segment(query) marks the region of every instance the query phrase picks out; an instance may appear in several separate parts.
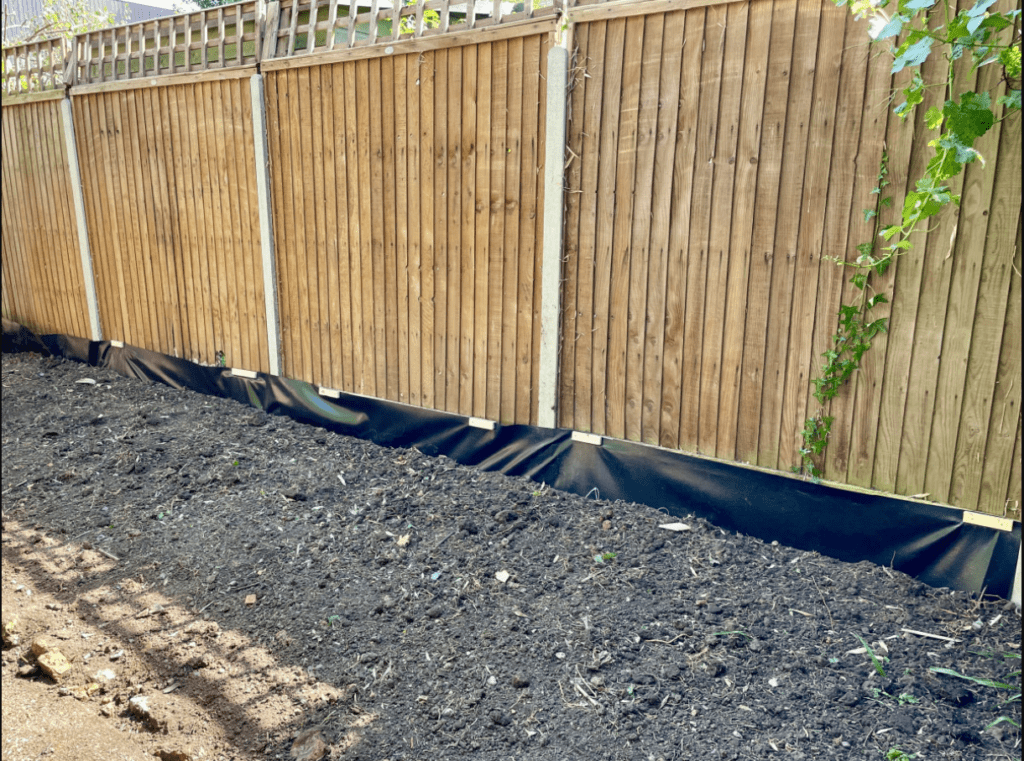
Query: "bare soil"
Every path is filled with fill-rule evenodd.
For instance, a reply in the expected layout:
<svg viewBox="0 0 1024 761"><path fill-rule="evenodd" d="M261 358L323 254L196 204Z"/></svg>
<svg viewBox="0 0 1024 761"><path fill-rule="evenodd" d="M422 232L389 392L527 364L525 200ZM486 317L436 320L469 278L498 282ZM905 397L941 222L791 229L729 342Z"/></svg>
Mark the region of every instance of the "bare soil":
<svg viewBox="0 0 1024 761"><path fill-rule="evenodd" d="M891 569L864 563L853 565L720 530L701 520L683 518L685 531L660 527L678 520L641 505L582 499L528 481L475 471L412 451L385 449L223 400L120 377L110 370L31 355L4 355L2 368L3 612L3 759L254 759L325 756L340 759L551 759L882 759L895 747L920 759L1020 759L1020 616L1011 604L928 587ZM30 651L43 635L72 665L57 682L39 669ZM937 672L949 668L976 681ZM996 679L1011 689L977 682Z"/></svg>

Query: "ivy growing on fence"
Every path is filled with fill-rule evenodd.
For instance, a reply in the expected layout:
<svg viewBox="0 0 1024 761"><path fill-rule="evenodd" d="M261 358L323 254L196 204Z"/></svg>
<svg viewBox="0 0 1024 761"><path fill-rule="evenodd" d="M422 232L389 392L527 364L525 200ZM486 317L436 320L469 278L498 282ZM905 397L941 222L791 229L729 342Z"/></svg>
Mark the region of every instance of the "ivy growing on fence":
<svg viewBox="0 0 1024 761"><path fill-rule="evenodd" d="M945 104L929 108L924 117L927 130L938 134L927 143L933 153L924 172L903 199L899 220L882 228L876 221L873 238L858 245L855 261L837 260L836 264L854 269L850 282L857 289L854 302L840 305L837 330L819 376L812 380L815 398L823 408L852 377L878 334L887 330L888 318L872 316L872 309L886 301L884 294L873 292L872 277L883 275L896 258L912 250L911 236L928 220L961 200L948 183L970 163L986 161L974 144L997 123L1017 114L1018 128L1021 105L1021 9L1002 12L992 10L997 0L979 0L970 8L956 11L955 1L942 0L835 0L838 6L848 6L857 18L870 17L873 42L891 41L893 59L891 74L912 70L910 85L892 94L900 102L893 111L904 123L923 101L926 88L944 88ZM822 475L820 464L834 420L822 409L805 421L800 465L793 468L817 479ZM880 210L894 202L886 193L889 156L884 152L874 192L877 203L864 211L865 220L879 219ZM933 55L941 55L947 62L944 81L927 81L921 67ZM991 88L978 87L977 70L990 66L1000 67L1001 75ZM970 65L955 64L962 59Z"/></svg>

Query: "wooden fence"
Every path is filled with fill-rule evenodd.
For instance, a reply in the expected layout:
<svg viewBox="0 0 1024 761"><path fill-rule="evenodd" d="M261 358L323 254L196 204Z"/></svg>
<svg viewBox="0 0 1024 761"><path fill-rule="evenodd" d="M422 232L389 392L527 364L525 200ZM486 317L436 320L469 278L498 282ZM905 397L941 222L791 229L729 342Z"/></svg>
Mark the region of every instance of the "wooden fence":
<svg viewBox="0 0 1024 761"><path fill-rule="evenodd" d="M266 76L268 120L271 142L274 213L280 272L283 373L340 389L509 422L535 422L541 234L538 211L544 202L539 160L543 154L544 71L548 37L535 34L489 43L311 67L270 71Z"/></svg>
<svg viewBox="0 0 1024 761"><path fill-rule="evenodd" d="M874 233L864 219L885 147L893 196L921 173L928 151L891 114L889 61L868 51L864 23L819 0L664 0L553 4L502 15L500 3L430 1L385 10L352 2L256 2L78 37L67 60L28 49L5 50L3 125L3 311L41 331L89 335L87 291L94 280L102 336L203 362L280 373L329 387L510 423L540 422L539 367L557 361L559 425L784 471L797 464L803 420L819 409L809 391L837 324L838 305L853 298L846 270L836 266ZM889 295L890 326L850 385L825 411L836 419L823 465L826 479L1020 517L1020 116L994 127L980 146L988 166L971 165L957 183L963 206L939 219L878 285ZM551 100L567 110L564 246L544 237L548 51L565 39L574 58L567 97ZM544 256L562 258L559 355L541 352ZM83 194L79 215L57 99L68 86ZM96 277L84 275L75 218L85 227ZM917 119L942 95L930 91ZM263 154L269 162L269 183L261 185Z"/></svg>

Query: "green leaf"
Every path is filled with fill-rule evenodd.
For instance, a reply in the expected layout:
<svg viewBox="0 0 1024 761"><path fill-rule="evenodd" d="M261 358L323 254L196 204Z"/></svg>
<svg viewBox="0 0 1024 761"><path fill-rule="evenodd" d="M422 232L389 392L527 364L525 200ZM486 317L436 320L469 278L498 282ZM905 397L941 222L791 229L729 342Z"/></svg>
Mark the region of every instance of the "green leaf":
<svg viewBox="0 0 1024 761"><path fill-rule="evenodd" d="M935 106L931 106L927 111L925 117L927 129L938 129L942 124L944 118L943 115L942 110Z"/></svg>
<svg viewBox="0 0 1024 761"><path fill-rule="evenodd" d="M935 0L909 0L911 1L900 5L901 9L914 10L914 11L926 9L931 7L935 4Z"/></svg>
<svg viewBox="0 0 1024 761"><path fill-rule="evenodd" d="M1020 77L1022 68L1021 63L1021 48L1013 46L1003 50L998 57L999 63L1005 68L1007 77L1013 79Z"/></svg>
<svg viewBox="0 0 1024 761"><path fill-rule="evenodd" d="M959 142L966 147L971 147L976 139L985 134L994 123L995 117L991 110L991 98L988 92L978 93L966 92L961 95L961 99L959 104L946 100L943 111L947 121L947 131L956 136Z"/></svg>
<svg viewBox="0 0 1024 761"><path fill-rule="evenodd" d="M1022 106L1020 89L1012 90L1006 95L998 97L998 105L1002 105L1009 109L1017 110L1021 110Z"/></svg>
<svg viewBox="0 0 1024 761"><path fill-rule="evenodd" d="M936 673L957 677L964 680L970 681L983 686L987 686L1002 689L1013 689L1013 685L988 679L964 675L959 673L952 669L937 667L930 667L930 670Z"/></svg>
<svg viewBox="0 0 1024 761"><path fill-rule="evenodd" d="M902 228L900 225L892 225L883 229L881 234L884 240L888 241L895 235L900 232L901 232Z"/></svg>
<svg viewBox="0 0 1024 761"><path fill-rule="evenodd" d="M930 192L913 192L907 194L902 213L904 225L908 226L914 222L931 217L940 212L949 202L949 195Z"/></svg>
<svg viewBox="0 0 1024 761"><path fill-rule="evenodd" d="M876 41L898 36L902 31L905 24L909 21L910 18L897 13L882 27L875 38Z"/></svg>
<svg viewBox="0 0 1024 761"><path fill-rule="evenodd" d="M863 209L865 222L877 216L877 211L873 209Z"/></svg>
<svg viewBox="0 0 1024 761"><path fill-rule="evenodd" d="M929 162L926 169L927 174L933 178L937 183L955 176L961 171L963 164L957 161L957 153L955 149L940 146L940 140L934 140L928 144L936 149L936 154Z"/></svg>
<svg viewBox="0 0 1024 761"><path fill-rule="evenodd" d="M867 279L867 275L864 273L858 273L853 276L850 282L859 289L863 290L866 285ZM853 309L856 315L858 310L854 307L844 307L844 309Z"/></svg>
<svg viewBox="0 0 1024 761"><path fill-rule="evenodd" d="M897 56L892 65L891 72L896 74L908 66L919 66L929 57L934 40L930 37L924 36L908 46L905 42L897 52ZM912 105L920 103L924 96L918 91L915 95L916 100ZM911 102L909 95L907 104Z"/></svg>

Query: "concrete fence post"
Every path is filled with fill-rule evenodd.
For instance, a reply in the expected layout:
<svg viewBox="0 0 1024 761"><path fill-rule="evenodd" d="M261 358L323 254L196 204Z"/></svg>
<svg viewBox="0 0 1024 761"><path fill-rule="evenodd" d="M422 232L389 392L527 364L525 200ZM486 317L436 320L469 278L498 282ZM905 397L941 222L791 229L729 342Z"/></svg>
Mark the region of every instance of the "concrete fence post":
<svg viewBox="0 0 1024 761"><path fill-rule="evenodd" d="M94 341L102 341L102 335L95 279L88 233L81 174L77 151L72 114L72 106L70 98L65 98L60 101L61 119L69 166L73 201L85 289L90 329L90 339Z"/></svg>
<svg viewBox="0 0 1024 761"><path fill-rule="evenodd" d="M554 429L557 423L558 377L561 298L561 273L563 241L564 163L566 135L568 52L564 45L556 45L548 52L548 61L545 139L545 161L541 281L540 336L538 386L538 426Z"/></svg>
<svg viewBox="0 0 1024 761"><path fill-rule="evenodd" d="M270 184L268 142L263 81L259 73L250 78L250 88L255 149L256 177L264 286L267 337L269 353L269 370L272 375L281 375L280 348L280 330L277 291L277 282L272 217L270 203Z"/></svg>

